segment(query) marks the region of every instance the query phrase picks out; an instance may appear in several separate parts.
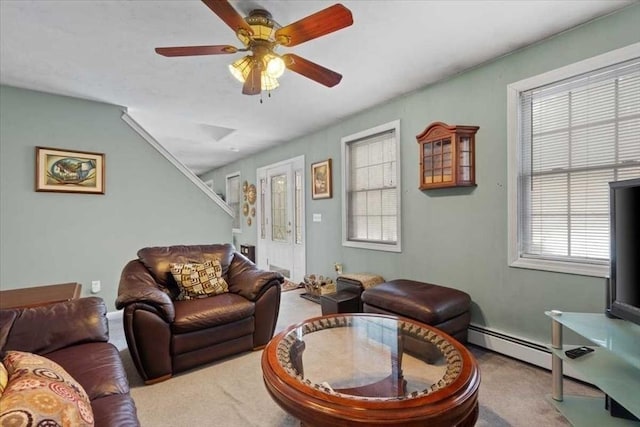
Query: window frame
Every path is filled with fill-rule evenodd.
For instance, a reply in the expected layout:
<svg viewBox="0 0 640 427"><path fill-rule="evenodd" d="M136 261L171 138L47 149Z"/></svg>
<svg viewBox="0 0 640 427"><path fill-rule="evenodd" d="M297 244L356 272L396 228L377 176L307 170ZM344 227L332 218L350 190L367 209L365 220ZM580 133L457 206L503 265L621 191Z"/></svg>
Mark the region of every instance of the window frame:
<svg viewBox="0 0 640 427"><path fill-rule="evenodd" d="M401 143L400 134L400 121L399 119L341 138L341 150L342 156L341 160L342 181L341 185L342 201L342 245L348 247L383 251L390 252L402 252L401 213L401 166L400 147ZM391 244L372 242L348 240L348 201L347 190L349 185L350 177L349 165L350 161L348 150L349 144L388 131L394 131L396 146L396 187L397 194L396 219L396 227L397 239L395 244Z"/></svg>
<svg viewBox="0 0 640 427"><path fill-rule="evenodd" d="M599 277L609 277L609 263L601 264L585 262L555 260L542 257L538 258L524 257L520 256L520 226L518 222L518 201L519 197L518 176L520 171L519 162L522 145L519 139L521 123L520 115L521 111L519 99L521 92L545 85L629 60L640 56L640 43L636 43L538 75L512 83L507 86L507 121L508 177L508 265L514 267L565 273Z"/></svg>
<svg viewBox="0 0 640 427"><path fill-rule="evenodd" d="M231 209L233 213L238 215L238 224L241 226L238 228L232 228L232 233L242 233L241 209L242 203L242 192L241 175L240 171L236 171L225 176L225 189L226 203ZM237 212L234 211L229 203L229 196L230 192L229 185L229 179L237 177L238 181L238 207Z"/></svg>

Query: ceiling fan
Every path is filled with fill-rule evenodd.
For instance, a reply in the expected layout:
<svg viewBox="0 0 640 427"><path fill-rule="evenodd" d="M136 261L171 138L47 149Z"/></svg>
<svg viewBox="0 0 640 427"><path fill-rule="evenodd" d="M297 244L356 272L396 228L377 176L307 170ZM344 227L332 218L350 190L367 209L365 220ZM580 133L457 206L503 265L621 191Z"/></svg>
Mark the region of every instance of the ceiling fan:
<svg viewBox="0 0 640 427"><path fill-rule="evenodd" d="M261 9L252 10L244 19L227 0L201 0L208 7L234 31L244 47L240 49L230 45L220 45L165 47L155 48L156 53L167 57L205 55L233 54L239 52L251 52L228 66L231 74L243 83L242 93L248 95L260 94L263 89L269 91L279 86L277 79L288 69L328 87L333 87L341 81L342 75L292 53L278 55L275 51L279 46L292 47L347 27L353 24L352 13L341 4L336 4L283 27L276 22L268 11Z"/></svg>

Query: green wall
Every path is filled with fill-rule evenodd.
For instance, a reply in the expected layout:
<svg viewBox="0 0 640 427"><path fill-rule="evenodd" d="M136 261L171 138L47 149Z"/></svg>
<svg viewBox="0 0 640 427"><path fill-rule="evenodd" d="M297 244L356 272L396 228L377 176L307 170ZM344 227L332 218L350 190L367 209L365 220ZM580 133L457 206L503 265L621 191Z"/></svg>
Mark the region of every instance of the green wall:
<svg viewBox="0 0 640 427"><path fill-rule="evenodd" d="M473 302L472 322L515 336L539 342L548 342L550 323L543 312L549 309L568 311L603 312L606 282L599 278L522 269L509 267L507 259L507 135L506 88L510 83L640 41L640 5L633 5L620 12L581 26L522 50L355 115L325 129L204 175L203 179L213 178L219 192L224 192L224 175L240 169L244 181L255 182L255 168L303 154L309 171L311 163L332 157L334 166L334 197L329 200L311 200L308 174L306 185L306 212L307 272L333 275L333 262L342 262L346 272L370 272L380 274L387 279L402 278L431 282L464 290L471 295ZM341 167L340 138L396 119L401 119L402 200L402 253L397 254L343 247L341 243ZM422 192L418 189L418 146L414 137L433 121L480 126L476 138L477 186L474 190L457 189ZM243 231L235 237L241 243L256 243L257 227L243 224ZM322 213L322 223L312 222L312 213Z"/></svg>
<svg viewBox="0 0 640 427"><path fill-rule="evenodd" d="M166 159L127 125L121 118L121 107L4 86L0 86L0 289L9 289L72 281L83 283L83 296L89 295L92 280L101 280L103 289L98 295L106 301L109 310L113 310L121 271L127 261L136 257L137 250L146 246L178 244L230 242L231 218ZM34 192L35 146L43 146L105 153L106 175L106 195Z"/></svg>

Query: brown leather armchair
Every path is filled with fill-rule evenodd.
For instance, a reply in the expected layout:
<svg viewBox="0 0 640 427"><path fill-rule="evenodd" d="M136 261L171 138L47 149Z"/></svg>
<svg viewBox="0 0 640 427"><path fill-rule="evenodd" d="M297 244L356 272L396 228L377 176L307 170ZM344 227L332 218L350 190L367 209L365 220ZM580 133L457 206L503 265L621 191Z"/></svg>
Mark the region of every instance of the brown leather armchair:
<svg viewBox="0 0 640 427"><path fill-rule="evenodd" d="M264 347L273 336L279 311L281 291L280 285L285 280L280 273L261 270L229 244L218 244L143 248L137 252L138 259L130 261L123 269L119 286L116 307L124 310L124 327L127 344L136 367L146 384L150 384L168 379L174 374L235 354ZM192 300L176 300L179 291L170 271L170 263L202 262L218 260L222 267L222 273L229 286L229 292L205 298Z"/></svg>

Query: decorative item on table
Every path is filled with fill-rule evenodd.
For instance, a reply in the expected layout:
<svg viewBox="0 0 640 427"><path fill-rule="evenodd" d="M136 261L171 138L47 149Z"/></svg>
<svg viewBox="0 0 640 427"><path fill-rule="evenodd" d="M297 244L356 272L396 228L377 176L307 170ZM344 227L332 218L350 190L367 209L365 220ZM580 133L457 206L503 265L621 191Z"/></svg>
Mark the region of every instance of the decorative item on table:
<svg viewBox="0 0 640 427"><path fill-rule="evenodd" d="M336 284L331 278L320 275L311 274L304 276L304 285L306 292L312 295L318 296L332 293L336 292Z"/></svg>

